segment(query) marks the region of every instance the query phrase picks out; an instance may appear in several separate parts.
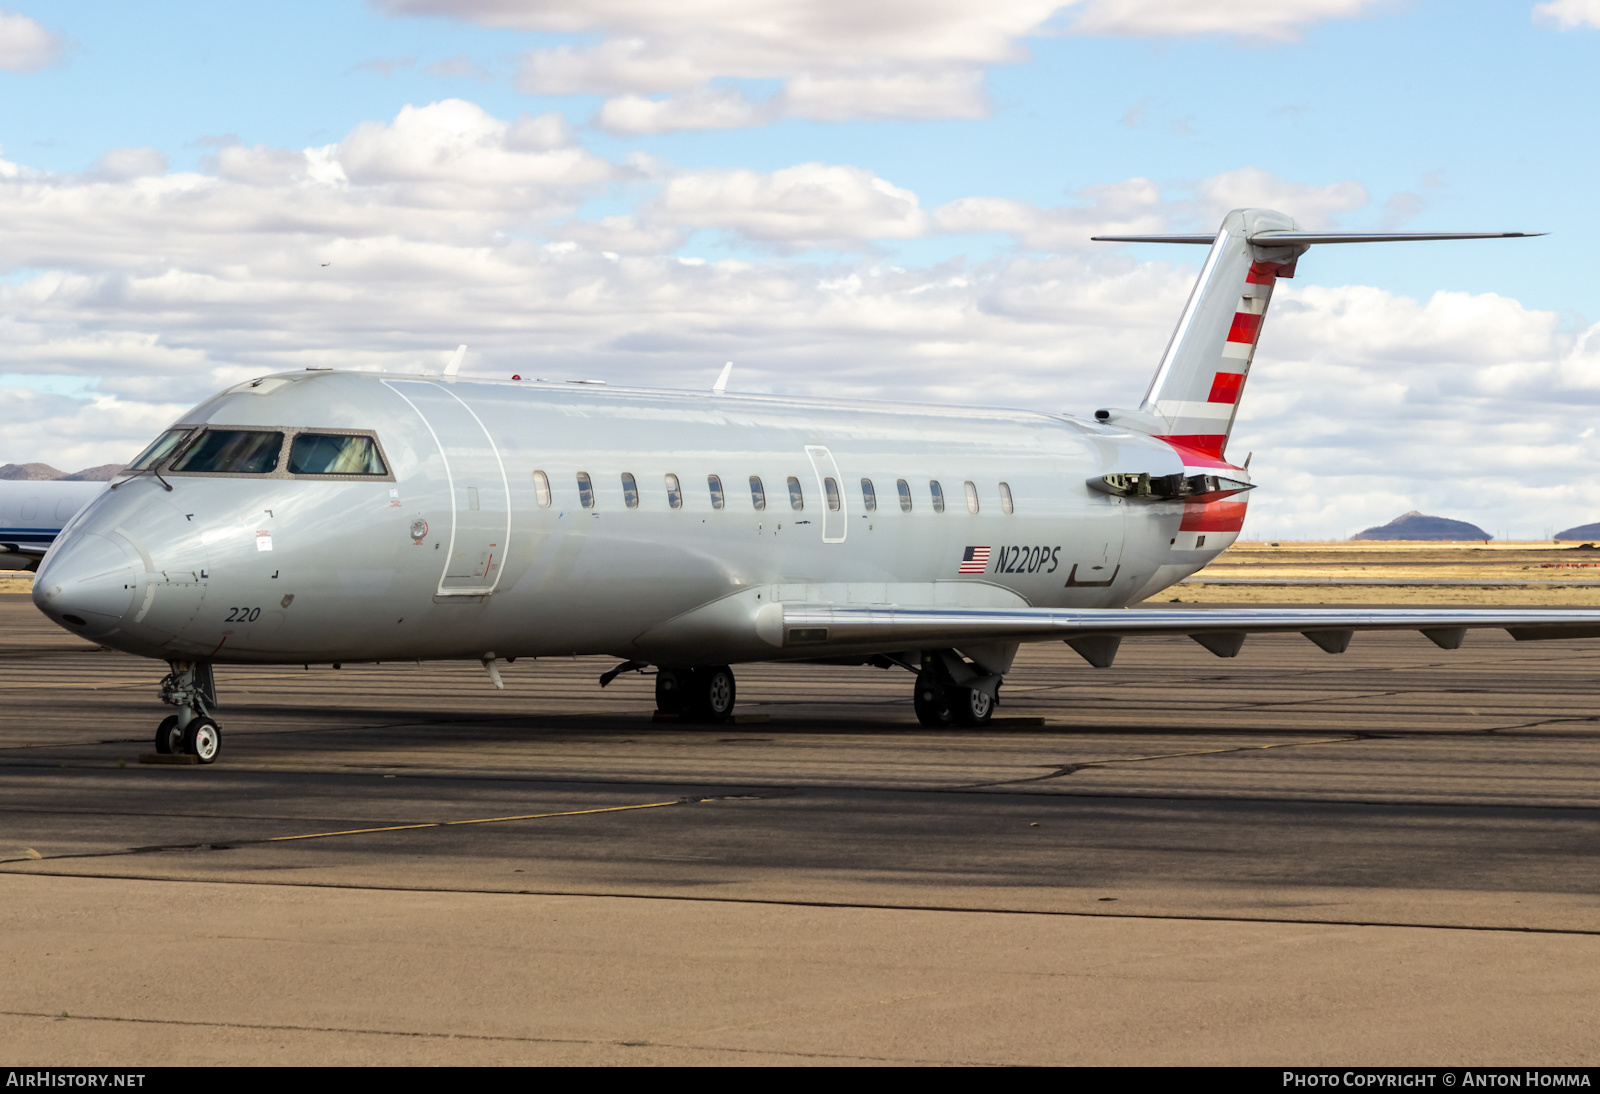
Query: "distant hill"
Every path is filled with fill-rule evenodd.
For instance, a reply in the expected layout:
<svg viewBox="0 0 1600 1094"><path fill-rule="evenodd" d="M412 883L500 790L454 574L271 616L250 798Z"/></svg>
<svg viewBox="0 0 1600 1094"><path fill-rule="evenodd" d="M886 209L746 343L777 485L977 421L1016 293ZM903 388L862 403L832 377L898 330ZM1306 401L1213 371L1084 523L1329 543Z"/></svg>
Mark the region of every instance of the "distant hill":
<svg viewBox="0 0 1600 1094"><path fill-rule="evenodd" d="M1385 525L1369 528L1351 538L1355 540L1425 540L1458 541L1473 540L1486 541L1492 538L1488 533L1471 523L1441 517L1425 515L1414 510L1397 517Z"/></svg>
<svg viewBox="0 0 1600 1094"><path fill-rule="evenodd" d="M0 465L0 480L11 480L40 481L60 479L66 474L44 463L12 464Z"/></svg>
<svg viewBox="0 0 1600 1094"><path fill-rule="evenodd" d="M106 464L88 468L69 474L43 463L11 464L0 465L0 480L15 481L108 481L121 471L124 465Z"/></svg>
<svg viewBox="0 0 1600 1094"><path fill-rule="evenodd" d="M102 482L109 481L123 470L124 465L116 464L105 464L85 469L60 477L67 481L91 481Z"/></svg>
<svg viewBox="0 0 1600 1094"><path fill-rule="evenodd" d="M1600 522L1573 527L1558 533L1553 538L1558 541L1567 540L1600 540Z"/></svg>

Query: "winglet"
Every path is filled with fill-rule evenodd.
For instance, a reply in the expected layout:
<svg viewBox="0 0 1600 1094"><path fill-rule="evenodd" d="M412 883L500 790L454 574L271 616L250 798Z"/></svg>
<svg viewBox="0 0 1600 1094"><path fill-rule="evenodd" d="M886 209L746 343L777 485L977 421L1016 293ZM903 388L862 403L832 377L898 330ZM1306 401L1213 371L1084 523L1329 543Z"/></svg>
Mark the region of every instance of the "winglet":
<svg viewBox="0 0 1600 1094"><path fill-rule="evenodd" d="M445 367L442 376L447 379L453 380L457 375L468 348L466 344L460 344Z"/></svg>
<svg viewBox="0 0 1600 1094"><path fill-rule="evenodd" d="M724 393L733 368L733 362L729 361L724 366L712 389L713 393L719 395Z"/></svg>

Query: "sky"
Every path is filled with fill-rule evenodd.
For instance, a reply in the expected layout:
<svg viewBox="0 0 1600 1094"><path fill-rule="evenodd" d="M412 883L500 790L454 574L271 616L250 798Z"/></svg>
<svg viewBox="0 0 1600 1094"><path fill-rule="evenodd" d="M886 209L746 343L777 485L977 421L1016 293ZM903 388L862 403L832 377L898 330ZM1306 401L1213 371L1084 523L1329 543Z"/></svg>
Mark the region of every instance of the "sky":
<svg viewBox="0 0 1600 1094"><path fill-rule="evenodd" d="M127 460L188 407L240 379L309 366L434 371L466 342L465 375L602 379L614 384L706 388L732 359L731 390L1005 406L1087 415L1101 406L1137 406L1198 270L1201 248L1092 244L1092 234L1210 231L1235 206L1271 206L1310 228L1545 231L1542 239L1316 247L1275 293L1228 455L1254 454L1248 538L1339 539L1413 509L1475 522L1500 538L1534 538L1600 518L1600 306L1596 285L1600 0L1272 0L874 0L331 0L228 3L0 0L0 463L42 461L66 469Z"/></svg>

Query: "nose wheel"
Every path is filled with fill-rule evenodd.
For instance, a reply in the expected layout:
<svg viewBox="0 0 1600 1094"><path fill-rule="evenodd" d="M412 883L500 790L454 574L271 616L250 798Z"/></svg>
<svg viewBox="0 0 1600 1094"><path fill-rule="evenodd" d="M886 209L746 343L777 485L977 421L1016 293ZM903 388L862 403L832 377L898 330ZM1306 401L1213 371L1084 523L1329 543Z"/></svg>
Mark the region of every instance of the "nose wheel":
<svg viewBox="0 0 1600 1094"><path fill-rule="evenodd" d="M201 764L214 763L220 751L221 727L205 712L216 705L215 687L210 665L205 663L171 662L171 672L163 679L160 696L163 701L177 707L178 713L167 717L158 726L154 741L156 753L169 755L184 754L195 756Z"/></svg>

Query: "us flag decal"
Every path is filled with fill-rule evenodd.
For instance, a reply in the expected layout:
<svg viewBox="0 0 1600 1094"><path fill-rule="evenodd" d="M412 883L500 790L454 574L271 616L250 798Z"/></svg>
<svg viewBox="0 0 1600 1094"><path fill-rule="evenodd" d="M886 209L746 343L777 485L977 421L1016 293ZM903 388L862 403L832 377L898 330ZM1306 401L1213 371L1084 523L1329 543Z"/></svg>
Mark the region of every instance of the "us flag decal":
<svg viewBox="0 0 1600 1094"><path fill-rule="evenodd" d="M965 548L963 559L958 570L958 574L984 574L988 569L991 551L991 546L969 546Z"/></svg>

